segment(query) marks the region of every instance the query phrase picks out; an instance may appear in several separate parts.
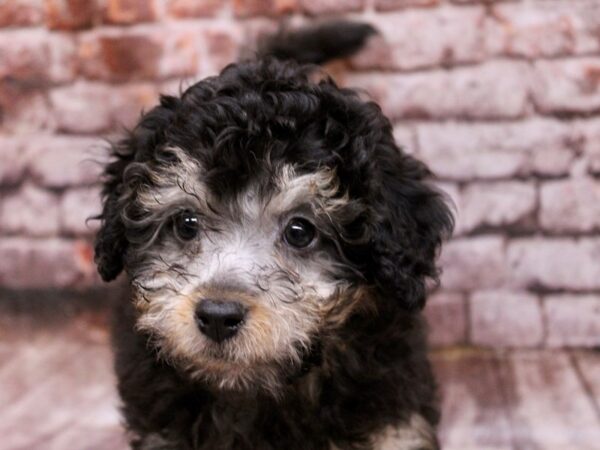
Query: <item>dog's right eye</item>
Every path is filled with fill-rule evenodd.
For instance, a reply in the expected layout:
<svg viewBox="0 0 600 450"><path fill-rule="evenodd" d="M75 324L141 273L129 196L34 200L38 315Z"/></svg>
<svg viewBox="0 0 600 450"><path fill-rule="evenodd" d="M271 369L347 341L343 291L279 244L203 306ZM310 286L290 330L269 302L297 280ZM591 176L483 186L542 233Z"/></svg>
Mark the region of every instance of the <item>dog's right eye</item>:
<svg viewBox="0 0 600 450"><path fill-rule="evenodd" d="M293 247L298 248L302 248L306 247L312 243L316 236L316 230L314 225L307 220L302 218L293 218L287 225L284 231L284 240Z"/></svg>
<svg viewBox="0 0 600 450"><path fill-rule="evenodd" d="M174 225L175 232L177 236L181 239L185 241L189 241L197 237L200 230L200 224L198 216L194 212L187 210L180 212L175 218Z"/></svg>

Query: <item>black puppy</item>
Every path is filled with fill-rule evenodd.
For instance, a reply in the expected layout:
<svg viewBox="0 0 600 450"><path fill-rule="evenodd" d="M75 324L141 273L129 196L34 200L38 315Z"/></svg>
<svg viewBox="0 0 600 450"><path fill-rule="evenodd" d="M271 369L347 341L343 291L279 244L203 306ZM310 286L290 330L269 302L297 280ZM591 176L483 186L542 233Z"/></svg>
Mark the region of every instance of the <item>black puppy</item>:
<svg viewBox="0 0 600 450"><path fill-rule="evenodd" d="M401 151L393 140L391 124L375 103L362 101L354 91L338 87L332 80L310 81L317 67L298 63L319 63L355 52L374 30L368 25L339 22L276 36L265 44L256 59L228 66L217 76L196 83L178 98L165 96L113 150L113 160L105 169L103 220L96 242L96 260L103 279L112 281L124 268L128 276L128 298L122 301L115 335L117 372L125 417L134 449L283 449L287 450L374 449L437 449L435 426L438 420L434 382L428 361L420 312L425 302L427 279L437 279L435 260L442 239L452 231L452 217L440 194L424 181L430 174L424 165Z"/></svg>

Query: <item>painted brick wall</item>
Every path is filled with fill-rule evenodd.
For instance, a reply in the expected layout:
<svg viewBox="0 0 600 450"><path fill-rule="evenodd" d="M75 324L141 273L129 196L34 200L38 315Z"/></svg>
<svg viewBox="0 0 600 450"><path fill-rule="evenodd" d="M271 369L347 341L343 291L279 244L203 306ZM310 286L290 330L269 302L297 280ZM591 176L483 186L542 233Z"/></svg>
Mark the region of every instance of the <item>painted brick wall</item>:
<svg viewBox="0 0 600 450"><path fill-rule="evenodd" d="M359 55L333 70L342 84L364 88L395 122L398 141L408 150L428 162L457 206L458 231L443 253L443 288L432 297L427 309L435 345L471 344L497 347L600 346L600 59L600 0L230 0L0 0L0 285L6 292L27 289L88 289L98 285L89 242L95 225L86 226L85 218L98 211L98 175L104 139L133 124L142 108L153 106L159 92L174 92L200 77L214 73L252 43L259 31L272 28L278 17L290 13L295 19L340 14L367 19L383 32Z"/></svg>

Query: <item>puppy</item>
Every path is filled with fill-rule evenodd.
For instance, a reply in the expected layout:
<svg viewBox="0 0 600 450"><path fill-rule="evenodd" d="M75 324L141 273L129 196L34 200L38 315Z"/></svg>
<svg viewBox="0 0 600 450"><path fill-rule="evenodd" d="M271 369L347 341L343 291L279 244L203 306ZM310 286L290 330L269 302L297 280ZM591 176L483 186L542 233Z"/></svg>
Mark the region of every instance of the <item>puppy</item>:
<svg viewBox="0 0 600 450"><path fill-rule="evenodd" d="M362 101L353 90L338 87L330 78L314 81L315 64L356 51L374 30L367 25L339 22L276 36L265 43L255 59L227 66L219 75L198 82L178 97L164 96L123 141L114 146L112 162L105 168L102 221L95 247L97 267L104 280L110 281L125 269L129 285L118 311L114 337L119 391L133 449L271 450L396 449L438 449L435 430L438 419L434 380L428 363L421 314L426 295L426 284L437 277L435 259L442 239L451 232L453 220L442 196L425 181L430 174L424 165L401 151L394 141L391 124L375 103Z"/></svg>

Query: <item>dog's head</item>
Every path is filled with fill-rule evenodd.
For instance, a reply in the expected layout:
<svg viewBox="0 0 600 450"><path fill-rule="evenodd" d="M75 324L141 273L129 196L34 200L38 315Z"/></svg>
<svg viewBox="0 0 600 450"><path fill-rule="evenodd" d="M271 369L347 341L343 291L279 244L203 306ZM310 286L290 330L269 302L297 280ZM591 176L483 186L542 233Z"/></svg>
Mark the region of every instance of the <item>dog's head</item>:
<svg viewBox="0 0 600 450"><path fill-rule="evenodd" d="M452 228L452 218L440 194L426 184L427 167L401 151L394 142L390 124L376 104L362 101L353 91L339 88L330 79L312 83L300 65L269 59L229 66L218 76L194 84L180 98L163 97L160 105L145 115L129 137L114 148L115 159L107 168L101 229L96 242L96 260L103 279L111 280L125 268L132 286L138 314L137 326L151 336L164 357L193 377L206 380L216 387L242 389L258 386L273 390L299 366L316 338L325 333L333 333L354 314L379 308L417 310L424 305L427 279L436 279L435 255L443 238Z"/></svg>

